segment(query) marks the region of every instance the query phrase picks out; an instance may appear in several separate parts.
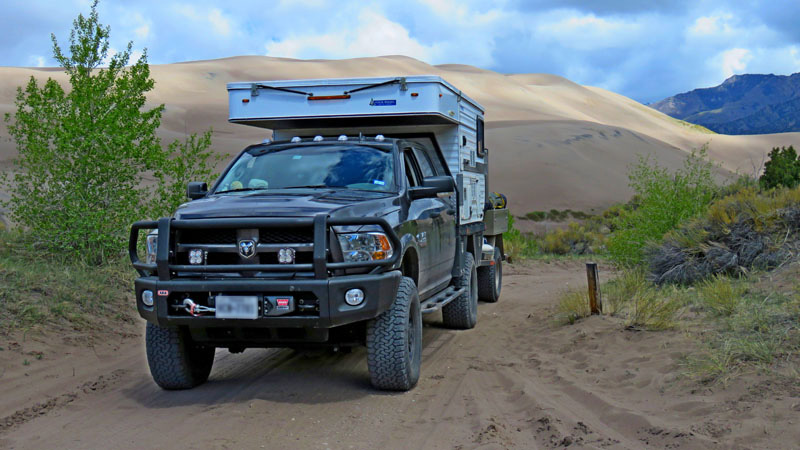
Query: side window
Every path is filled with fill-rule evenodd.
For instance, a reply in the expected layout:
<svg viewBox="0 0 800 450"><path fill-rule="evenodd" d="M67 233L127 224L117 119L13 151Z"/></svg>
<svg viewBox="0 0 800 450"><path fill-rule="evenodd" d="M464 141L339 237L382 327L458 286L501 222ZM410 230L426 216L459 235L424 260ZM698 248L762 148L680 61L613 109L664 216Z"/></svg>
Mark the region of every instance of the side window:
<svg viewBox="0 0 800 450"><path fill-rule="evenodd" d="M413 187L420 186L421 182L419 172L414 162L412 153L410 149L406 149L403 153L405 169L405 171L409 187Z"/></svg>
<svg viewBox="0 0 800 450"><path fill-rule="evenodd" d="M484 155L484 122L482 118L477 118L476 135L476 150L478 156L483 157Z"/></svg>
<svg viewBox="0 0 800 450"><path fill-rule="evenodd" d="M413 150L415 157L420 169L421 173L423 177L431 177L436 175L436 173L429 158L428 154L419 148L414 148Z"/></svg>

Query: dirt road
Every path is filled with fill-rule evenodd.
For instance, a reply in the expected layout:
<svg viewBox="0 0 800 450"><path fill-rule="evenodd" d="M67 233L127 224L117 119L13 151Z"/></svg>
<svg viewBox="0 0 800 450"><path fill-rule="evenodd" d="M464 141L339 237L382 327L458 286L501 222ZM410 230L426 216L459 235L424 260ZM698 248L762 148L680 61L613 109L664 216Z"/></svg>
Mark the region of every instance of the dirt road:
<svg viewBox="0 0 800 450"><path fill-rule="evenodd" d="M478 328L465 332L442 329L436 316L425 319L422 379L410 394L379 393L370 388L363 349L344 354L251 349L240 355L219 350L210 382L192 391L166 392L155 387L147 372L141 337L114 337L88 351L69 343L38 342L35 338L8 343L0 354L0 448L101 448L110 449L147 448L549 448L566 446L592 448L791 448L800 442L800 396L779 394L755 380L723 390L702 389L675 382L676 362L688 344L681 332L653 333L625 331L616 319L597 317L566 327L555 327L550 318L557 294L569 285L582 287L586 277L580 264L556 262L509 266L500 303L481 305Z"/></svg>

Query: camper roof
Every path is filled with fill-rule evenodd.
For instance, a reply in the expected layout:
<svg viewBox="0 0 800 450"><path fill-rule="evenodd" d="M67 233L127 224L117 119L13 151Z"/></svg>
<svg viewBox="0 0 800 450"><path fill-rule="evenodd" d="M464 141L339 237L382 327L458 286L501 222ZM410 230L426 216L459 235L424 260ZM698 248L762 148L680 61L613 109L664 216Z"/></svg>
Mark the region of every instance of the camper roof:
<svg viewBox="0 0 800 450"><path fill-rule="evenodd" d="M482 115L483 108L439 76L423 75L422 76L262 81L228 83L230 115L229 122L273 129L320 128L421 125L455 125L459 123L463 103L468 103Z"/></svg>
<svg viewBox="0 0 800 450"><path fill-rule="evenodd" d="M466 100L476 106L481 112L485 112L484 108L478 103L441 77L436 75L413 75L415 76L395 77L373 77L351 78L306 79L284 80L251 81L247 82L232 82L227 84L227 90L244 89L250 90L254 85L266 85L285 88L298 87L335 86L369 85L383 83L398 79L404 79L406 83L439 83L458 96Z"/></svg>

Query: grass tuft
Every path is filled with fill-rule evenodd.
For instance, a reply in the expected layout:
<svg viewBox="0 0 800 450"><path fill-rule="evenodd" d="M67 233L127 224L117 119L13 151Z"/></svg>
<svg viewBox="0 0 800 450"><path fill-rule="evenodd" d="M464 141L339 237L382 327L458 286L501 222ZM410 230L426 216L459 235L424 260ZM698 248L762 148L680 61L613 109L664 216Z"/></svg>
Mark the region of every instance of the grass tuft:
<svg viewBox="0 0 800 450"><path fill-rule="evenodd" d="M136 273L129 267L129 262L121 257L112 262L98 266L55 256L31 255L29 244L22 235L0 231L0 333L5 334L21 329L29 329L44 325L67 328L86 329L112 327L114 322L120 320L130 321L134 310L131 288ZM119 314L121 319L112 319Z"/></svg>
<svg viewBox="0 0 800 450"><path fill-rule="evenodd" d="M558 303L556 315L556 321L561 324L573 324L579 320L590 315L589 301L587 292L576 290L570 290L561 294Z"/></svg>
<svg viewBox="0 0 800 450"><path fill-rule="evenodd" d="M697 288L701 305L714 316L730 316L736 312L742 302L742 297L746 292L746 288L741 281L732 279L721 275L718 275L698 284Z"/></svg>

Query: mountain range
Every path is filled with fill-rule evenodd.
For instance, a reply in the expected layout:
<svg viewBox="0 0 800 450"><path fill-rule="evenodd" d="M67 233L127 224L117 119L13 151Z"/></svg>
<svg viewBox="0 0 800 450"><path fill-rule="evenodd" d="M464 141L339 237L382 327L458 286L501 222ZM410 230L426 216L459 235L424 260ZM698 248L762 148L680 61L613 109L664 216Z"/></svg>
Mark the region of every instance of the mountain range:
<svg viewBox="0 0 800 450"><path fill-rule="evenodd" d="M800 72L788 76L755 74L733 75L717 87L697 89L667 98L651 105L655 109L678 119L702 126L717 133L737 135L744 134L761 134L800 131Z"/></svg>

